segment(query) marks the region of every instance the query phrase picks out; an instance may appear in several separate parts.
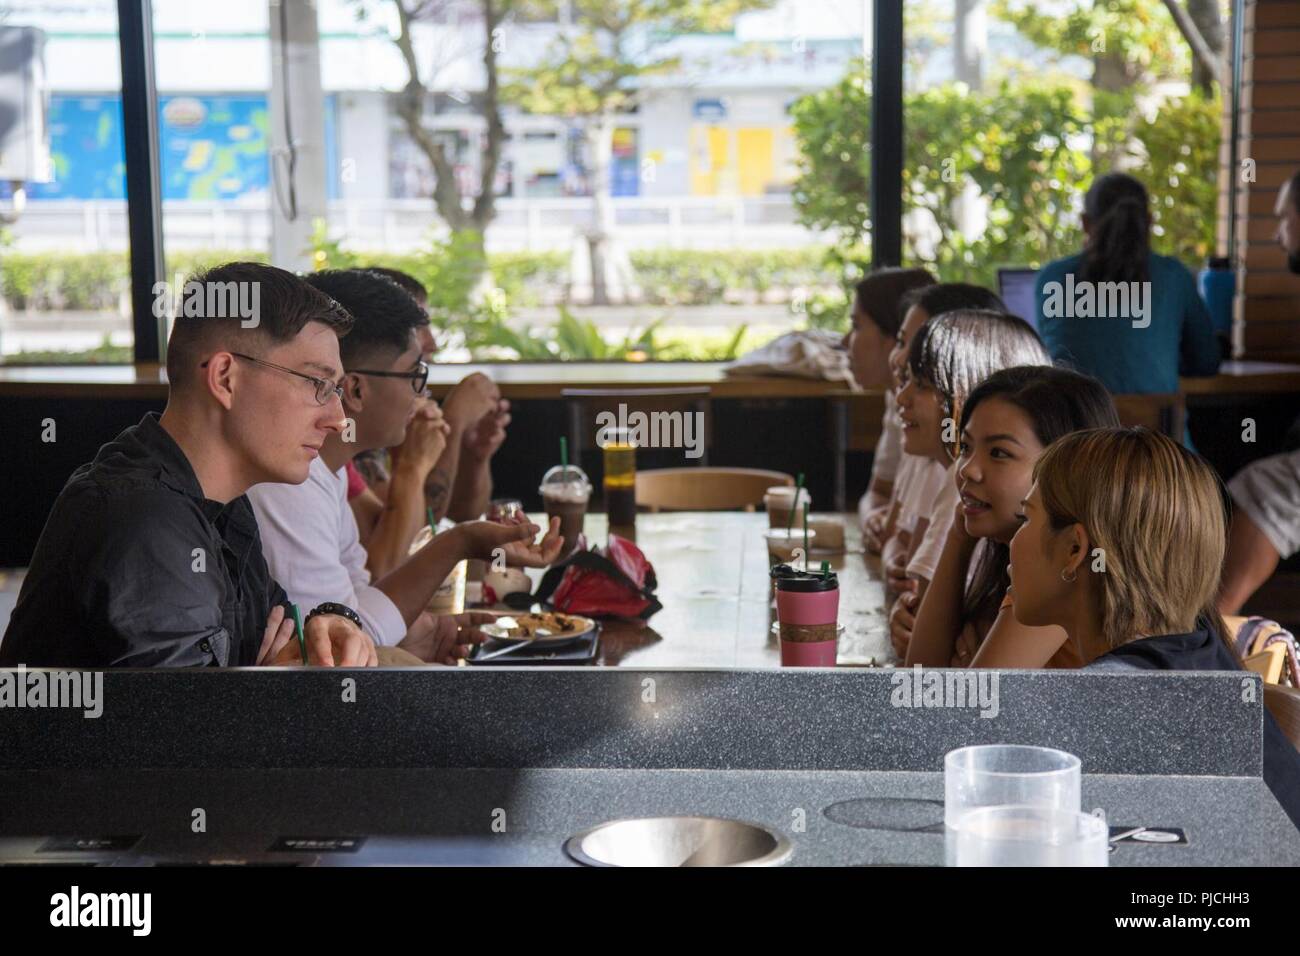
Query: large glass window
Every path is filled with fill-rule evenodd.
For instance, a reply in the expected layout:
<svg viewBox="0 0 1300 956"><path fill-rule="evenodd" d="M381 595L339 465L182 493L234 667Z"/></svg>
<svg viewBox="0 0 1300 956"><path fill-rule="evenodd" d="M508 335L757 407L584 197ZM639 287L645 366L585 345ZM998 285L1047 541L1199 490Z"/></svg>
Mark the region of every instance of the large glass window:
<svg viewBox="0 0 1300 956"><path fill-rule="evenodd" d="M905 249L910 261L932 265L943 279L976 281L996 288L996 270L1003 266L1037 267L1050 260L1078 252L1083 240L1080 212L1083 195L1095 176L1116 169L1142 180L1153 200L1153 247L1197 270L1214 251L1220 134L1230 40L1229 2L1180 4L1211 58L1201 58L1162 0L908 0L905 117Z"/></svg>
<svg viewBox="0 0 1300 956"><path fill-rule="evenodd" d="M132 352L118 28L113 0L85 0L71 5L21 0L0 3L0 363L130 362Z"/></svg>
<svg viewBox="0 0 1300 956"><path fill-rule="evenodd" d="M727 358L791 329L842 319L844 269L835 234L803 222L794 195L802 170L796 125L802 99L834 86L861 62L869 6L856 0L787 0L762 4L734 19L649 21L644 12L707 7L699 4L620 5L631 23L614 58L626 81L603 100L589 95L608 75L584 50L613 49L609 32L593 29L597 0L576 0L490 24L478 3L419 4L411 0L376 0L367 4L320 2L321 64L327 134L329 216L315 243L316 264L382 263L412 272L430 286L432 313L447 327L445 360L710 359ZM500 135L493 133L487 50L497 73ZM565 72L578 76L584 95L551 92ZM559 54L566 35L576 55ZM493 194L490 211L480 199L485 190Z"/></svg>

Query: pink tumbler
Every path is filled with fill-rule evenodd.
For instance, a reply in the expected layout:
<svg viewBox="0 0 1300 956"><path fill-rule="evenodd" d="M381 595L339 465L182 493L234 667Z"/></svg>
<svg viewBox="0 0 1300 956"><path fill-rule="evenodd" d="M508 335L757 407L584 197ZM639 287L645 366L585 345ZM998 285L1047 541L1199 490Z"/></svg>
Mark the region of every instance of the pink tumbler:
<svg viewBox="0 0 1300 956"><path fill-rule="evenodd" d="M776 594L782 666L834 667L837 659L838 580L834 572L817 573L797 570L786 565L778 565L770 571Z"/></svg>

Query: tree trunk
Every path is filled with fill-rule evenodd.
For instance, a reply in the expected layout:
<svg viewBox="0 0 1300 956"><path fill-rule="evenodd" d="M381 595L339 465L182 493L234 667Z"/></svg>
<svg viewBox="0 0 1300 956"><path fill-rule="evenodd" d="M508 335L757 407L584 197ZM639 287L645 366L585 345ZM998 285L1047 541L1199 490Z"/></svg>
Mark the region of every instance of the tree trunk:
<svg viewBox="0 0 1300 956"><path fill-rule="evenodd" d="M1222 65L1224 61L1227 44L1225 25L1220 16L1218 0L1188 0L1188 14L1200 33L1210 51ZM1208 94L1213 91L1213 85L1216 79L1210 67L1194 55L1192 69L1192 85Z"/></svg>
<svg viewBox="0 0 1300 956"><path fill-rule="evenodd" d="M614 214L611 192L613 117L605 113L592 118L586 129L585 136L594 222L587 236L590 253L592 285L592 305L609 305L613 298L623 298L618 280L614 272L611 251L614 228Z"/></svg>

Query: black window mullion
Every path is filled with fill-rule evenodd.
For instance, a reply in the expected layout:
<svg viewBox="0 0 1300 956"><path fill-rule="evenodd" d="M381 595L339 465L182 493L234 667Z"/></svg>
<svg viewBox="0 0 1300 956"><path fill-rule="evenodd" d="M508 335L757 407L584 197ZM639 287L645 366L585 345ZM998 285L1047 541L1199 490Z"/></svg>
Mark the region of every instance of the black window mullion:
<svg viewBox="0 0 1300 956"><path fill-rule="evenodd" d="M117 0L121 72L121 89L127 201L134 358L137 363L161 362L163 319L154 316L155 283L165 278L162 237L157 108L153 57L152 0Z"/></svg>
<svg viewBox="0 0 1300 956"><path fill-rule="evenodd" d="M871 173L870 194L872 266L900 266L902 251L903 79L904 47L903 0L877 0L873 5L873 48L871 58Z"/></svg>

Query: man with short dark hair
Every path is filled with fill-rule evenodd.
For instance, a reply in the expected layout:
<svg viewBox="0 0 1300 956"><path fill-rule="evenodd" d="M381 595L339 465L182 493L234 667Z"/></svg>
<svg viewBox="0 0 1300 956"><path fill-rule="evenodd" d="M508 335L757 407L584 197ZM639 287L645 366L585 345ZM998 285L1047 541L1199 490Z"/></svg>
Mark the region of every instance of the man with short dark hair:
<svg viewBox="0 0 1300 956"><path fill-rule="evenodd" d="M449 430L447 444L435 465L428 472L425 487L427 502L439 519L445 515L455 520L470 520L484 514L492 494L491 459L505 439L505 430L511 419L509 402L501 398L498 386L486 375L478 371L465 377L450 390L442 402L442 411ZM374 496L354 496L352 503L364 541L369 548L369 532L388 493L389 470L382 465L382 451L358 456L356 464ZM428 292L418 279L400 270L375 265L365 270L392 280L413 298L428 316ZM432 364L437 344L427 319L417 330L423 360ZM396 448L392 456L397 460L405 449Z"/></svg>
<svg viewBox="0 0 1300 956"><path fill-rule="evenodd" d="M412 298L389 280L366 270L331 270L307 275L306 282L340 303L354 318L353 329L342 342L344 430L329 435L302 485L272 484L257 486L249 494L261 528L268 564L294 600L309 604L342 592L356 609L369 633L383 646L400 646L426 662L451 663L481 637L474 626L484 617L464 616L457 620L423 614L435 591L462 558L491 559L499 548L511 563L543 567L559 553L558 518L539 547L531 546L534 525L507 526L483 521L466 522L439 535L407 559L406 551L424 515L418 482L411 485L413 501L393 500L401 558L372 579L355 520L347 503L345 465L360 451L399 444L413 429L432 423L433 436L446 439L437 419L421 419L427 368L421 360L416 330L425 317Z"/></svg>
<svg viewBox="0 0 1300 956"><path fill-rule="evenodd" d="M1228 485L1235 507L1224 565L1224 573L1218 606L1221 613L1234 616L1260 586L1273 574L1282 558L1300 552L1300 454L1299 450L1260 459L1248 465L1235 475ZM1281 186L1274 209L1278 222L1276 238L1286 256L1289 270L1300 276L1300 170Z"/></svg>
<svg viewBox="0 0 1300 956"><path fill-rule="evenodd" d="M0 666L238 666L299 663L302 655L285 608L286 594L268 572L254 515L244 492L257 482L303 482L327 437L341 431L339 338L352 324L346 310L287 271L256 263L238 262L217 267L185 285L166 356L170 390L162 417L152 413L101 448L94 461L76 470L56 500L41 536L0 649ZM353 621L351 610L338 606L309 612L304 635L310 663L350 665L375 664L374 644Z"/></svg>

